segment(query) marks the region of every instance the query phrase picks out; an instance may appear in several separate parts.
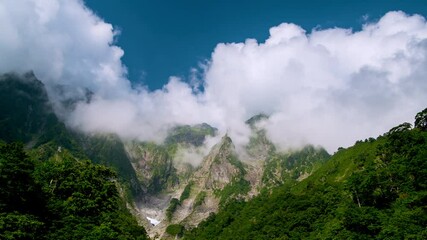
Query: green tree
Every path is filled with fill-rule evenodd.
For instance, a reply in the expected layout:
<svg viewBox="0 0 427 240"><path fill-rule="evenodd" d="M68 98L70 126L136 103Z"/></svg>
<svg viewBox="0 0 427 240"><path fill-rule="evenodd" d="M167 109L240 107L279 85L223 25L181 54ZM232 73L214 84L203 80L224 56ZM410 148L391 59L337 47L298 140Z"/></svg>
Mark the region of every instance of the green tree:
<svg viewBox="0 0 427 240"><path fill-rule="evenodd" d="M23 145L19 143L3 144L0 143L0 212L11 212L16 211L24 213L41 213L38 211L43 211L42 197L39 185L36 184L32 176L35 167L33 162L27 156L23 149Z"/></svg>
<svg viewBox="0 0 427 240"><path fill-rule="evenodd" d="M423 131L426 131L427 129L427 108L422 111L416 114L415 119L415 127Z"/></svg>
<svg viewBox="0 0 427 240"><path fill-rule="evenodd" d="M171 235L174 236L176 236L181 237L183 234L185 229L184 226L183 226L179 224L172 224L170 225L166 228L166 232Z"/></svg>

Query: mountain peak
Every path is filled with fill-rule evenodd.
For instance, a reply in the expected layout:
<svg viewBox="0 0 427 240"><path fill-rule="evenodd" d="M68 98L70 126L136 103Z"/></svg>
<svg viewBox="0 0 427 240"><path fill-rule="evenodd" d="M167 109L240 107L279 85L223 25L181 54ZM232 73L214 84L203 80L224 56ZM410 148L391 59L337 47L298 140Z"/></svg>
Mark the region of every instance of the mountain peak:
<svg viewBox="0 0 427 240"><path fill-rule="evenodd" d="M255 115L248 119L245 123L253 128L254 126L255 128L255 124L259 123L260 121L269 119L269 116L263 113L261 113L256 115Z"/></svg>
<svg viewBox="0 0 427 240"><path fill-rule="evenodd" d="M213 127L206 123L200 123L202 124L190 125L179 125L174 127L170 130L165 142L166 145L177 144L181 144L192 145L197 147L203 144L207 136L215 136L217 132L217 129Z"/></svg>
<svg viewBox="0 0 427 240"><path fill-rule="evenodd" d="M243 163L238 160L234 145L230 137L225 135L218 144L214 146L210 153L206 156L202 163L201 167L199 169L197 174L200 179L203 179L205 188L210 189L221 189L231 182L235 177L240 176L245 174L245 171L243 167Z"/></svg>

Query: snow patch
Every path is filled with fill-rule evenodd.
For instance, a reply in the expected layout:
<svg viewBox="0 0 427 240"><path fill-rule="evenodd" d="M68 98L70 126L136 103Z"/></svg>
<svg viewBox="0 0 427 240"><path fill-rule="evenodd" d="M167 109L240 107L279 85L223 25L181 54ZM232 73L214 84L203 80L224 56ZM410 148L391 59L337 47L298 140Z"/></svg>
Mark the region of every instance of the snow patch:
<svg viewBox="0 0 427 240"><path fill-rule="evenodd" d="M160 221L153 218L147 217L145 217L149 220L150 224L152 224L154 226L158 225L160 222Z"/></svg>

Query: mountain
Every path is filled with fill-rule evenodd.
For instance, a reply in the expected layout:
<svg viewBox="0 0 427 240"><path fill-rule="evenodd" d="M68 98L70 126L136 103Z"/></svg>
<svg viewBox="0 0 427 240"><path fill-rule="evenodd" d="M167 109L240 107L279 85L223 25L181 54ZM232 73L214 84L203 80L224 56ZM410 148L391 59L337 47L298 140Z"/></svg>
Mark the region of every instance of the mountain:
<svg viewBox="0 0 427 240"><path fill-rule="evenodd" d="M193 126L187 125L177 126L171 129L167 137L164 141L166 145L182 144L191 145L197 147L201 146L204 142L207 136L212 136L216 135L217 129L205 123L201 123L203 124L198 124Z"/></svg>
<svg viewBox="0 0 427 240"><path fill-rule="evenodd" d="M113 163L110 159L118 159L116 155L110 155L116 150L109 148L109 159L104 162L98 160L107 157L101 153L104 149L92 149L93 144L83 144L80 134L68 129L55 115L47 94L42 83L31 72L23 75L10 73L0 76L0 177L0 239L80 239L84 238L101 239L146 239L146 233L126 207L126 201L132 197L124 192L130 189L125 184L127 178L118 176L114 170L95 163ZM92 162L88 161L90 150L94 150L96 154L91 155ZM115 142L112 146L118 146Z"/></svg>
<svg viewBox="0 0 427 240"><path fill-rule="evenodd" d="M283 153L273 153L266 159L262 179L264 186L278 186L295 180L300 181L309 176L313 173L328 160L330 156L325 149L308 145L299 150L295 150Z"/></svg>
<svg viewBox="0 0 427 240"><path fill-rule="evenodd" d="M130 157L128 155L125 144L121 140L120 138L112 134L101 134L89 135L78 133L73 134L73 136L76 140L85 155L95 163L106 165L114 169L117 173L126 193L126 196L129 201L133 201L133 199L141 197L144 192L144 190L131 163Z"/></svg>
<svg viewBox="0 0 427 240"><path fill-rule="evenodd" d="M153 235L157 234L161 236L169 225L180 224L179 226L194 227L201 221L206 218L212 213L217 211L220 205L237 198L245 197L250 188L249 182L245 179L246 175L246 169L245 164L238 160L238 157L231 139L227 136L224 136L219 143L217 143L203 159L202 163L197 167L192 169L188 178L180 180L176 185L170 188L166 188L164 192L153 197L145 203L145 210L147 214L152 214L153 208L158 210L152 217L156 217L161 223L155 226L147 226L148 232ZM157 199L163 195L164 199ZM157 157L156 161L163 158ZM160 145L155 148L161 149ZM151 204L151 208L146 209ZM166 155L165 151L161 154ZM158 204L159 201L164 204Z"/></svg>
<svg viewBox="0 0 427 240"><path fill-rule="evenodd" d="M90 136L68 129L55 114L43 84L35 76L31 72L22 75L13 73L0 75L0 105L2 110L0 114L0 142L4 143L1 154L8 154L14 143L12 142L20 142L24 144L26 150L25 155L19 154L20 161L30 161L34 166L27 170L26 174L33 182L30 188L39 188L38 193L32 193L28 198L40 198L42 202L37 208L45 209L41 216L35 213L18 211L24 215L12 215L5 210L14 208L2 208L1 215L2 229L9 228L6 232L0 231L0 238L19 238L20 227L27 229L28 233L35 231L39 236L47 235L48 240L54 236L56 230L61 231L62 227L54 221L69 221L67 214L75 214L53 206L57 204L64 204L65 209L71 202L67 200L82 201L90 201L94 198L99 198L98 193L88 193L89 189L84 190L80 184L93 184L92 188L106 184L113 179L119 180L116 184L112 184L111 192L106 195L102 203L90 203L99 208L110 201L114 202L109 211L106 209L91 215L94 219L82 221L81 227L88 228L84 231L77 229L70 231L61 237L74 238L86 231L90 235L101 229L95 229L97 224L112 224L114 220L117 228L111 230L111 234L115 234L123 230L119 230L121 221L126 221L129 229L133 228L144 239L145 233L144 229L137 226L136 219L130 215L122 199L129 202L142 193L136 177L132 177L133 169L122 146L117 139L98 136ZM115 171L106 177L100 176L105 173L97 172L98 165L91 165L97 163L112 167ZM10 158L3 158L0 171L3 178L7 178L5 164L17 164L13 162L8 162ZM84 172L84 168L93 169L92 175L86 179L76 177ZM100 216L106 214L111 210L116 217L106 219ZM16 225L18 220L22 224L27 224L27 220L34 226ZM131 234L126 237L122 231L120 235L127 239L134 239ZM69 227L73 228L77 222L68 222ZM57 192L61 188L68 189L68 192ZM86 159L91 159L93 163L85 163ZM83 211L81 217L88 217ZM21 238L27 238L30 236L25 234ZM77 196L80 190L84 195ZM13 151L19 151L14 146ZM44 189L47 180L49 184ZM51 186L57 186L53 190ZM90 206L79 206L85 208ZM63 212L60 216L56 214ZM45 229L50 226L50 230ZM44 175L49 176L45 179Z"/></svg>
<svg viewBox="0 0 427 240"><path fill-rule="evenodd" d="M59 122L54 113L46 92L42 83L38 81L31 71L21 76L17 74L11 73L0 76L0 105L1 109L0 116L0 138L6 142L19 141L32 145L38 145L42 144L44 135L48 135L51 128L54 128Z"/></svg>
<svg viewBox="0 0 427 240"><path fill-rule="evenodd" d="M426 180L427 109L417 114L414 128L408 123L401 124L382 136L359 141L352 147L339 150L331 156L323 147L308 145L286 150L278 149L270 140L264 127L269 116L262 114L256 115L246 121L252 132L247 146L236 146L228 135L221 136L216 128L205 123L190 125L178 125L171 128L164 142L160 143L123 139L114 134L105 133L89 134L70 129L56 116L43 85L31 72L23 75L7 74L0 76L0 146L3 156L9 156L12 150L20 156L16 158L3 157L4 164L0 166L3 175L22 169L25 181L7 181L1 186L2 200L0 204L0 230L5 222L12 222L11 233L18 234L20 229L28 228L29 234L45 232L51 237L69 236L67 232L78 238L84 234L92 236L104 232L114 238L134 239L138 234L145 238L145 231L138 227L135 217L151 238L173 239L183 237L187 239L322 239L425 238L426 214ZM29 199L33 199L42 212L28 210ZM16 141L23 142L25 153L14 145ZM20 165L20 161L8 161L29 158L31 163ZM54 221L41 217L52 213ZM31 225L19 225L20 219ZM216 141L212 148L205 143ZM12 200L17 196L22 196L21 200ZM102 189L109 189L103 196ZM48 226L51 230L47 230L41 226ZM62 192L59 188L69 189Z"/></svg>
<svg viewBox="0 0 427 240"><path fill-rule="evenodd" d="M427 109L417 115L414 129L407 123L397 126L382 136L359 141L353 146L346 149L341 149L323 164L313 169L312 174L301 181L280 185L247 201L235 201L220 209L218 213L201 222L198 227L184 233L185 239L425 239L427 235L427 167L427 132L420 122L427 123ZM313 153L311 146L308 150L302 151L303 159L308 159ZM290 165L294 161L287 161Z"/></svg>
<svg viewBox="0 0 427 240"><path fill-rule="evenodd" d="M297 182L299 174L307 177L317 166L322 164L328 156L322 155L324 150L312 147L285 153L279 152L269 140L264 129L258 124L269 117L265 115L257 115L247 121L253 133L249 143L243 152L237 152L231 138L226 135L219 140L217 129L205 123L193 125L179 125L171 128L164 142L159 144L134 140L123 140L113 134L85 134L68 128L55 114L43 85L31 72L24 75L6 74L1 77L0 86L1 97L0 102L3 110L0 116L0 139L5 142L20 141L24 143L31 158L41 162L58 157L58 152L66 152L76 159L89 159L93 163L110 167L117 175L119 192L128 205L129 210L137 217L150 236L172 237L164 232L169 228L188 229L196 227L198 223L228 204L237 200L248 200L259 194L263 188L271 188L281 184L287 179ZM204 144L207 138L218 138L218 143L207 150ZM280 174L270 171L277 166L281 167ZM274 174L276 180L269 180L269 175ZM290 160L295 161L289 166L285 164ZM152 222L160 223L153 226Z"/></svg>
<svg viewBox="0 0 427 240"><path fill-rule="evenodd" d="M133 167L137 174L140 183L147 193L154 194L168 188L171 188L176 185L178 180L176 175L176 171L173 165L172 159L166 148L167 147L160 146L153 143L144 143L133 141L125 144L126 151L129 157Z"/></svg>

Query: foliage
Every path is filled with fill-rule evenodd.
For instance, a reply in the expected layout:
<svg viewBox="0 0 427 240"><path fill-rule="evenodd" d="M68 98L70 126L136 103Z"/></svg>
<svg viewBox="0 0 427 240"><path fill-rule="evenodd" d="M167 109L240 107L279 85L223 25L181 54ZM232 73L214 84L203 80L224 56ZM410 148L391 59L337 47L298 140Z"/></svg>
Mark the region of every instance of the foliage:
<svg viewBox="0 0 427 240"><path fill-rule="evenodd" d="M250 183L246 180L240 177L238 177L234 179L221 190L216 191L216 195L220 198L220 205L223 205L230 201L233 201L246 195L250 190Z"/></svg>
<svg viewBox="0 0 427 240"><path fill-rule="evenodd" d="M0 212L12 212L16 211L24 213L34 213L34 208L37 209L42 210L43 201L40 192L40 186L36 184L32 174L35 168L35 164L27 156L23 150L23 145L18 143L14 143L10 144L0 144Z"/></svg>
<svg viewBox="0 0 427 240"><path fill-rule="evenodd" d="M202 191L198 193L194 201L193 207L195 208L203 204L205 199L207 195L205 191Z"/></svg>
<svg viewBox="0 0 427 240"><path fill-rule="evenodd" d="M99 137L84 136L66 128L64 124L56 116L50 103L44 85L36 78L32 72L24 74L11 73L0 75L0 139L9 143L17 141L24 143L26 148L32 149L29 154L31 158L39 161L47 159L54 155L60 149L67 149L77 158L82 159L87 157L96 163L104 164L113 168L118 172L118 177L121 184L129 193L129 197L140 195L142 192L134 171L124 151L122 144L112 141L103 136ZM73 105L72 101L64 104Z"/></svg>
<svg viewBox="0 0 427 240"><path fill-rule="evenodd" d="M185 229L184 226L183 226L179 224L173 224L169 225L166 229L166 233L171 234L169 235L181 237L183 234Z"/></svg>
<svg viewBox="0 0 427 240"><path fill-rule="evenodd" d="M415 128L417 128L423 131L426 131L427 129L427 108L422 111L418 113L417 114L415 117Z"/></svg>
<svg viewBox="0 0 427 240"><path fill-rule="evenodd" d="M267 186L275 186L295 181L299 179L303 174L310 174L313 172L330 158L330 156L325 149L321 148L316 148L310 145L308 145L300 150L287 153L276 153L274 152L269 155L265 163L265 169L262 178L263 183Z"/></svg>
<svg viewBox="0 0 427 240"><path fill-rule="evenodd" d="M172 129L165 140L165 145L174 145L179 143L184 144L192 145L197 147L202 145L204 143L206 136L215 136L217 129L212 127L205 123L192 126L187 125L179 126Z"/></svg>
<svg viewBox="0 0 427 240"><path fill-rule="evenodd" d="M7 213L1 212L0 215L0 239L35 239L40 238L44 232L45 228L44 227L45 223L41 221L39 217L29 214L25 214L16 212L11 212Z"/></svg>
<svg viewBox="0 0 427 240"><path fill-rule="evenodd" d="M101 135L89 136L77 135L76 137L82 148L85 155L95 163L108 166L114 169L118 174L119 181L126 186L130 191L128 198L140 196L143 192L140 185L134 169L131 164L122 141L115 135Z"/></svg>
<svg viewBox="0 0 427 240"><path fill-rule="evenodd" d="M48 128L50 123L56 119L48 102L48 98L45 90L43 84L34 77L32 72L22 75L20 75L13 73L1 75L0 80L0 138L8 142L18 141L26 143L33 139L34 136L38 136L41 131L40 130Z"/></svg>
<svg viewBox="0 0 427 240"><path fill-rule="evenodd" d="M258 114L252 117L245 122L248 125L252 128L253 128L257 127L255 125L261 121L264 120L268 120L269 116L265 114L261 113L262 114Z"/></svg>
<svg viewBox="0 0 427 240"><path fill-rule="evenodd" d="M118 194L116 184L116 174L107 167L76 159L65 149L55 154L51 159L40 162L34 162L26 155L21 144L0 144L0 170L1 176L0 195L0 238L5 239L146 239L144 228L138 226L134 218L128 211L123 201Z"/></svg>
<svg viewBox="0 0 427 240"><path fill-rule="evenodd" d="M172 218L173 214L176 210L179 205L180 205L180 201L176 198L172 198L170 202L169 206L166 210L166 216L168 221L170 221Z"/></svg>
<svg viewBox="0 0 427 240"><path fill-rule="evenodd" d="M146 188L148 193L155 194L167 188L175 185L178 180L175 169L172 162L172 158L167 147L150 142L139 143L135 141L128 145L129 150L134 156L130 158L138 170L138 178L140 183Z"/></svg>
<svg viewBox="0 0 427 240"><path fill-rule="evenodd" d="M194 184L191 180L185 187L182 193L181 192L180 200L179 198L180 203L181 203L190 196L191 189L193 184Z"/></svg>

